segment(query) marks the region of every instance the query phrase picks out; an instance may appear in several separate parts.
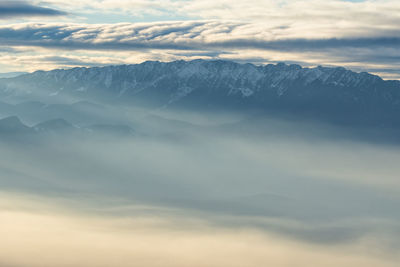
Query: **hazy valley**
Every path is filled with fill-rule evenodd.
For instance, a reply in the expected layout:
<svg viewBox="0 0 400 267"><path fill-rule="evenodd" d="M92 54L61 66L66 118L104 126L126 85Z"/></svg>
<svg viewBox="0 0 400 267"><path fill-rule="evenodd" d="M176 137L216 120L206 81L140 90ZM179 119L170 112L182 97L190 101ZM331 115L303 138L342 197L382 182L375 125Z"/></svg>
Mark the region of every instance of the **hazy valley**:
<svg viewBox="0 0 400 267"><path fill-rule="evenodd" d="M121 266L121 258L147 265L161 266L155 261L137 256L155 253L175 266L196 265L201 257L209 255L209 245L218 249L217 260L208 266L243 266L242 256L252 255L248 266L261 265L274 255L264 254L267 248L279 250L289 245L302 267L312 258L327 266L383 266L395 266L398 261L400 224L399 137L400 82L383 80L377 76L354 72L341 68L308 68L283 64L260 66L223 61L146 62L142 64L34 72L0 80L0 150L0 183L3 198L0 204L12 214L32 223L28 228L13 224L4 213L5 226L1 231L12 231L17 238L0 244L0 261L6 259L6 266L28 266L19 256L19 252L29 256L31 266L50 266L58 261L48 255L41 260L33 259L35 251L47 251L72 257L76 250L86 251L85 261L91 266ZM33 249L18 250L17 242L27 242L29 238L19 234L30 227L32 238L43 237L45 241ZM165 249L169 237L179 244L190 243L187 258L173 257L181 247L168 253ZM52 247L54 237L33 229L42 223L49 224L50 230L65 236L65 241L56 249ZM82 266L82 260L59 260L59 266ZM144 244L134 240L143 233ZM93 239L103 245L93 249ZM236 252L236 258L225 257ZM7 199L12 199L14 204L7 204Z"/></svg>

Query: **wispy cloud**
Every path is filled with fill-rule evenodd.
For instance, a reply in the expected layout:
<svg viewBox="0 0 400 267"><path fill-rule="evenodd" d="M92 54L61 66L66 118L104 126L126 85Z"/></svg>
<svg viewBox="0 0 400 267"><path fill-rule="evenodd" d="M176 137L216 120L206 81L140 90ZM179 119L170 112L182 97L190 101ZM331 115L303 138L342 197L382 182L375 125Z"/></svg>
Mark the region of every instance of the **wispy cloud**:
<svg viewBox="0 0 400 267"><path fill-rule="evenodd" d="M57 16L66 15L66 12L50 8L34 5L28 2L24 1L0 1L0 18L21 17L44 16Z"/></svg>
<svg viewBox="0 0 400 267"><path fill-rule="evenodd" d="M171 143L169 139L150 140L142 138L105 143L103 139L71 140L65 136L57 137L55 143L16 147L6 142L0 144L3 152L0 163L1 169L0 216L1 222L0 265L11 266L110 266L123 259L133 265L148 266L170 266L202 266L205 258L208 266L306 266L311 262L331 266L377 266L394 267L399 261L399 191L398 170L399 152L397 148L338 141L323 142L312 139L312 143L284 138L282 133L271 139L263 134L261 139L233 137L226 132L217 137L210 133L198 142L191 138L182 143ZM39 261L37 254L47 252Z"/></svg>
<svg viewBox="0 0 400 267"><path fill-rule="evenodd" d="M350 245L321 246L288 238L269 232L265 232L252 228L229 228L208 224L203 220L184 217L174 217L161 215L136 217L93 216L59 210L42 210L46 206L39 202L32 203L32 199L24 199L18 203L31 209L16 208L6 205L0 211L2 226L0 230L3 239L0 245L0 265L5 266L37 267L46 266L107 266L124 265L127 261L130 265L155 267L159 266L174 267L194 266L198 267L206 265L211 267L228 266L247 266L251 267L266 266L284 267L289 266L307 266L311 262L319 266L336 266L395 267L400 257L395 252L383 252L381 246L382 236L369 236ZM12 198L3 199L1 204L8 203ZM36 255L42 255L39 259Z"/></svg>

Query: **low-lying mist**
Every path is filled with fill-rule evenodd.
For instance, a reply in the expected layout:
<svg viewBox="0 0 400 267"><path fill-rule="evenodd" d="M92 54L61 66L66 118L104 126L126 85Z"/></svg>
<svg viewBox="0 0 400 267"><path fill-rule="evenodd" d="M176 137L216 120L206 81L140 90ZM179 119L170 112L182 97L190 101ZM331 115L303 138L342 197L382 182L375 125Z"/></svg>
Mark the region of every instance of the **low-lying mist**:
<svg viewBox="0 0 400 267"><path fill-rule="evenodd" d="M4 137L0 143L0 184L1 188L0 215L1 224L0 265L11 266L287 266L299 265L350 266L396 266L400 250L399 173L400 147L386 143L358 141L333 134L331 127L316 124L271 120L257 129L256 124L241 124L243 117L226 114L216 115L213 121L204 119L208 114L177 114L158 111L151 114L140 111L125 110L119 121L113 123L131 126L134 133L129 135L106 131L82 131L84 123L78 124L76 132L62 130ZM252 125L250 129L243 130L244 125ZM118 116L109 112L107 118Z"/></svg>

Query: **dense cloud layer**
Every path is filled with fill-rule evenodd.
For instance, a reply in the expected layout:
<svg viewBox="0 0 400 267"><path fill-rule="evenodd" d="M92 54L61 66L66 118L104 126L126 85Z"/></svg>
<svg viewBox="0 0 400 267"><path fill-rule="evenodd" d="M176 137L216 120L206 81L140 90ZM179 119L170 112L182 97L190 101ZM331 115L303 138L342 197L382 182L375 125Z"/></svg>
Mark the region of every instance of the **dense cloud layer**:
<svg viewBox="0 0 400 267"><path fill-rule="evenodd" d="M1 43L5 45L50 47L68 49L83 49L87 50L106 49L125 50L152 49L197 50L224 49L259 49L285 51L312 51L336 48L375 48L379 47L396 48L400 43L400 37L386 36L380 37L348 38L326 38L322 39L314 38L309 39L301 38L282 38L270 32L271 28L249 23L221 22L215 21L188 21L182 22L138 23L134 24L128 23L99 25L69 24L41 24L35 23L0 26ZM257 32L264 33L254 38Z"/></svg>
<svg viewBox="0 0 400 267"><path fill-rule="evenodd" d="M244 3L221 0L215 1L154 1L150 0L134 1L99 1L78 1L72 0L67 3L54 0L45 3L58 12L68 12L69 16L60 21L20 24L14 24L22 20L9 20L0 29L1 42L0 55L1 61L8 63L0 65L3 71L28 71L61 67L131 63L137 63L147 60L159 60L166 61L180 59L209 58L217 58L262 64L282 61L299 63L306 66L325 65L343 66L358 71L369 71L382 75L386 78L398 78L398 61L393 60L399 53L399 32L397 27L400 23L398 16L400 8L397 1L322 1L318 0L296 1L248 1ZM40 0L22 4L37 7L41 5ZM11 48L17 51L4 51Z"/></svg>
<svg viewBox="0 0 400 267"><path fill-rule="evenodd" d="M297 62L308 65L316 64L322 61L327 65L346 65L356 70L376 70L379 74L379 68L384 72L394 72L398 63L392 57L393 53L397 53L400 40L396 35L391 36L373 37L311 38L283 37L276 33L277 29L253 23L210 21L186 21L182 22L127 23L93 25L85 24L53 24L31 23L7 25L0 26L0 40L5 48L25 49L29 48L50 50L45 52L50 55L37 58L33 66L37 67L44 60L52 62L55 66L59 65L64 66L128 63L139 62L143 59L155 59L166 60L179 58L188 59L202 57L231 59L239 61L249 61L257 63L275 62L286 55L286 59L290 62ZM14 61L11 52L3 55L3 59L12 60L15 65L26 55L18 55ZM90 55L101 51L106 55L100 62L97 56ZM51 50L62 50L70 55L62 55ZM116 53L107 56L107 51L115 51ZM291 28L279 28L282 33ZM81 51L82 55L78 56L76 51ZM33 60L35 56L29 55Z"/></svg>

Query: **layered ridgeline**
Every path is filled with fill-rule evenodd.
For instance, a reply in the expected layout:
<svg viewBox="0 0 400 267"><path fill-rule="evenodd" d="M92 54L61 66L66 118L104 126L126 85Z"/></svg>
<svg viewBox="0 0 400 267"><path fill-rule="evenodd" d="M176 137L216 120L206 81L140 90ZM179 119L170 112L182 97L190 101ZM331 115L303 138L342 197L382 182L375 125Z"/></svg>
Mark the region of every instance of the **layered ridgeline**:
<svg viewBox="0 0 400 267"><path fill-rule="evenodd" d="M30 127L26 125L16 116L11 116L0 119L0 137L2 138L11 136L14 137L26 137L33 134L39 135L42 134L48 135L49 134L59 134L66 133L70 135L73 134L84 134L90 136L91 134L104 135L111 135L119 137L124 136L130 136L134 134L134 130L128 126L115 124L94 124L81 127L76 126L63 119L54 119L42 122Z"/></svg>
<svg viewBox="0 0 400 267"><path fill-rule="evenodd" d="M57 102L63 100L71 101L84 100L110 104L141 105L153 108L179 108L199 110L252 111L257 110L263 113L309 119L316 119L328 122L343 124L400 128L400 81L386 81L377 76L366 73L358 73L342 68L329 68L325 67L303 68L298 65L288 65L284 64L257 66L250 64L240 64L228 61L215 61L195 60L193 61L176 61L167 63L150 61L141 64L87 68L75 68L66 70L40 71L6 79L0 79L0 91L3 102L33 100Z"/></svg>

